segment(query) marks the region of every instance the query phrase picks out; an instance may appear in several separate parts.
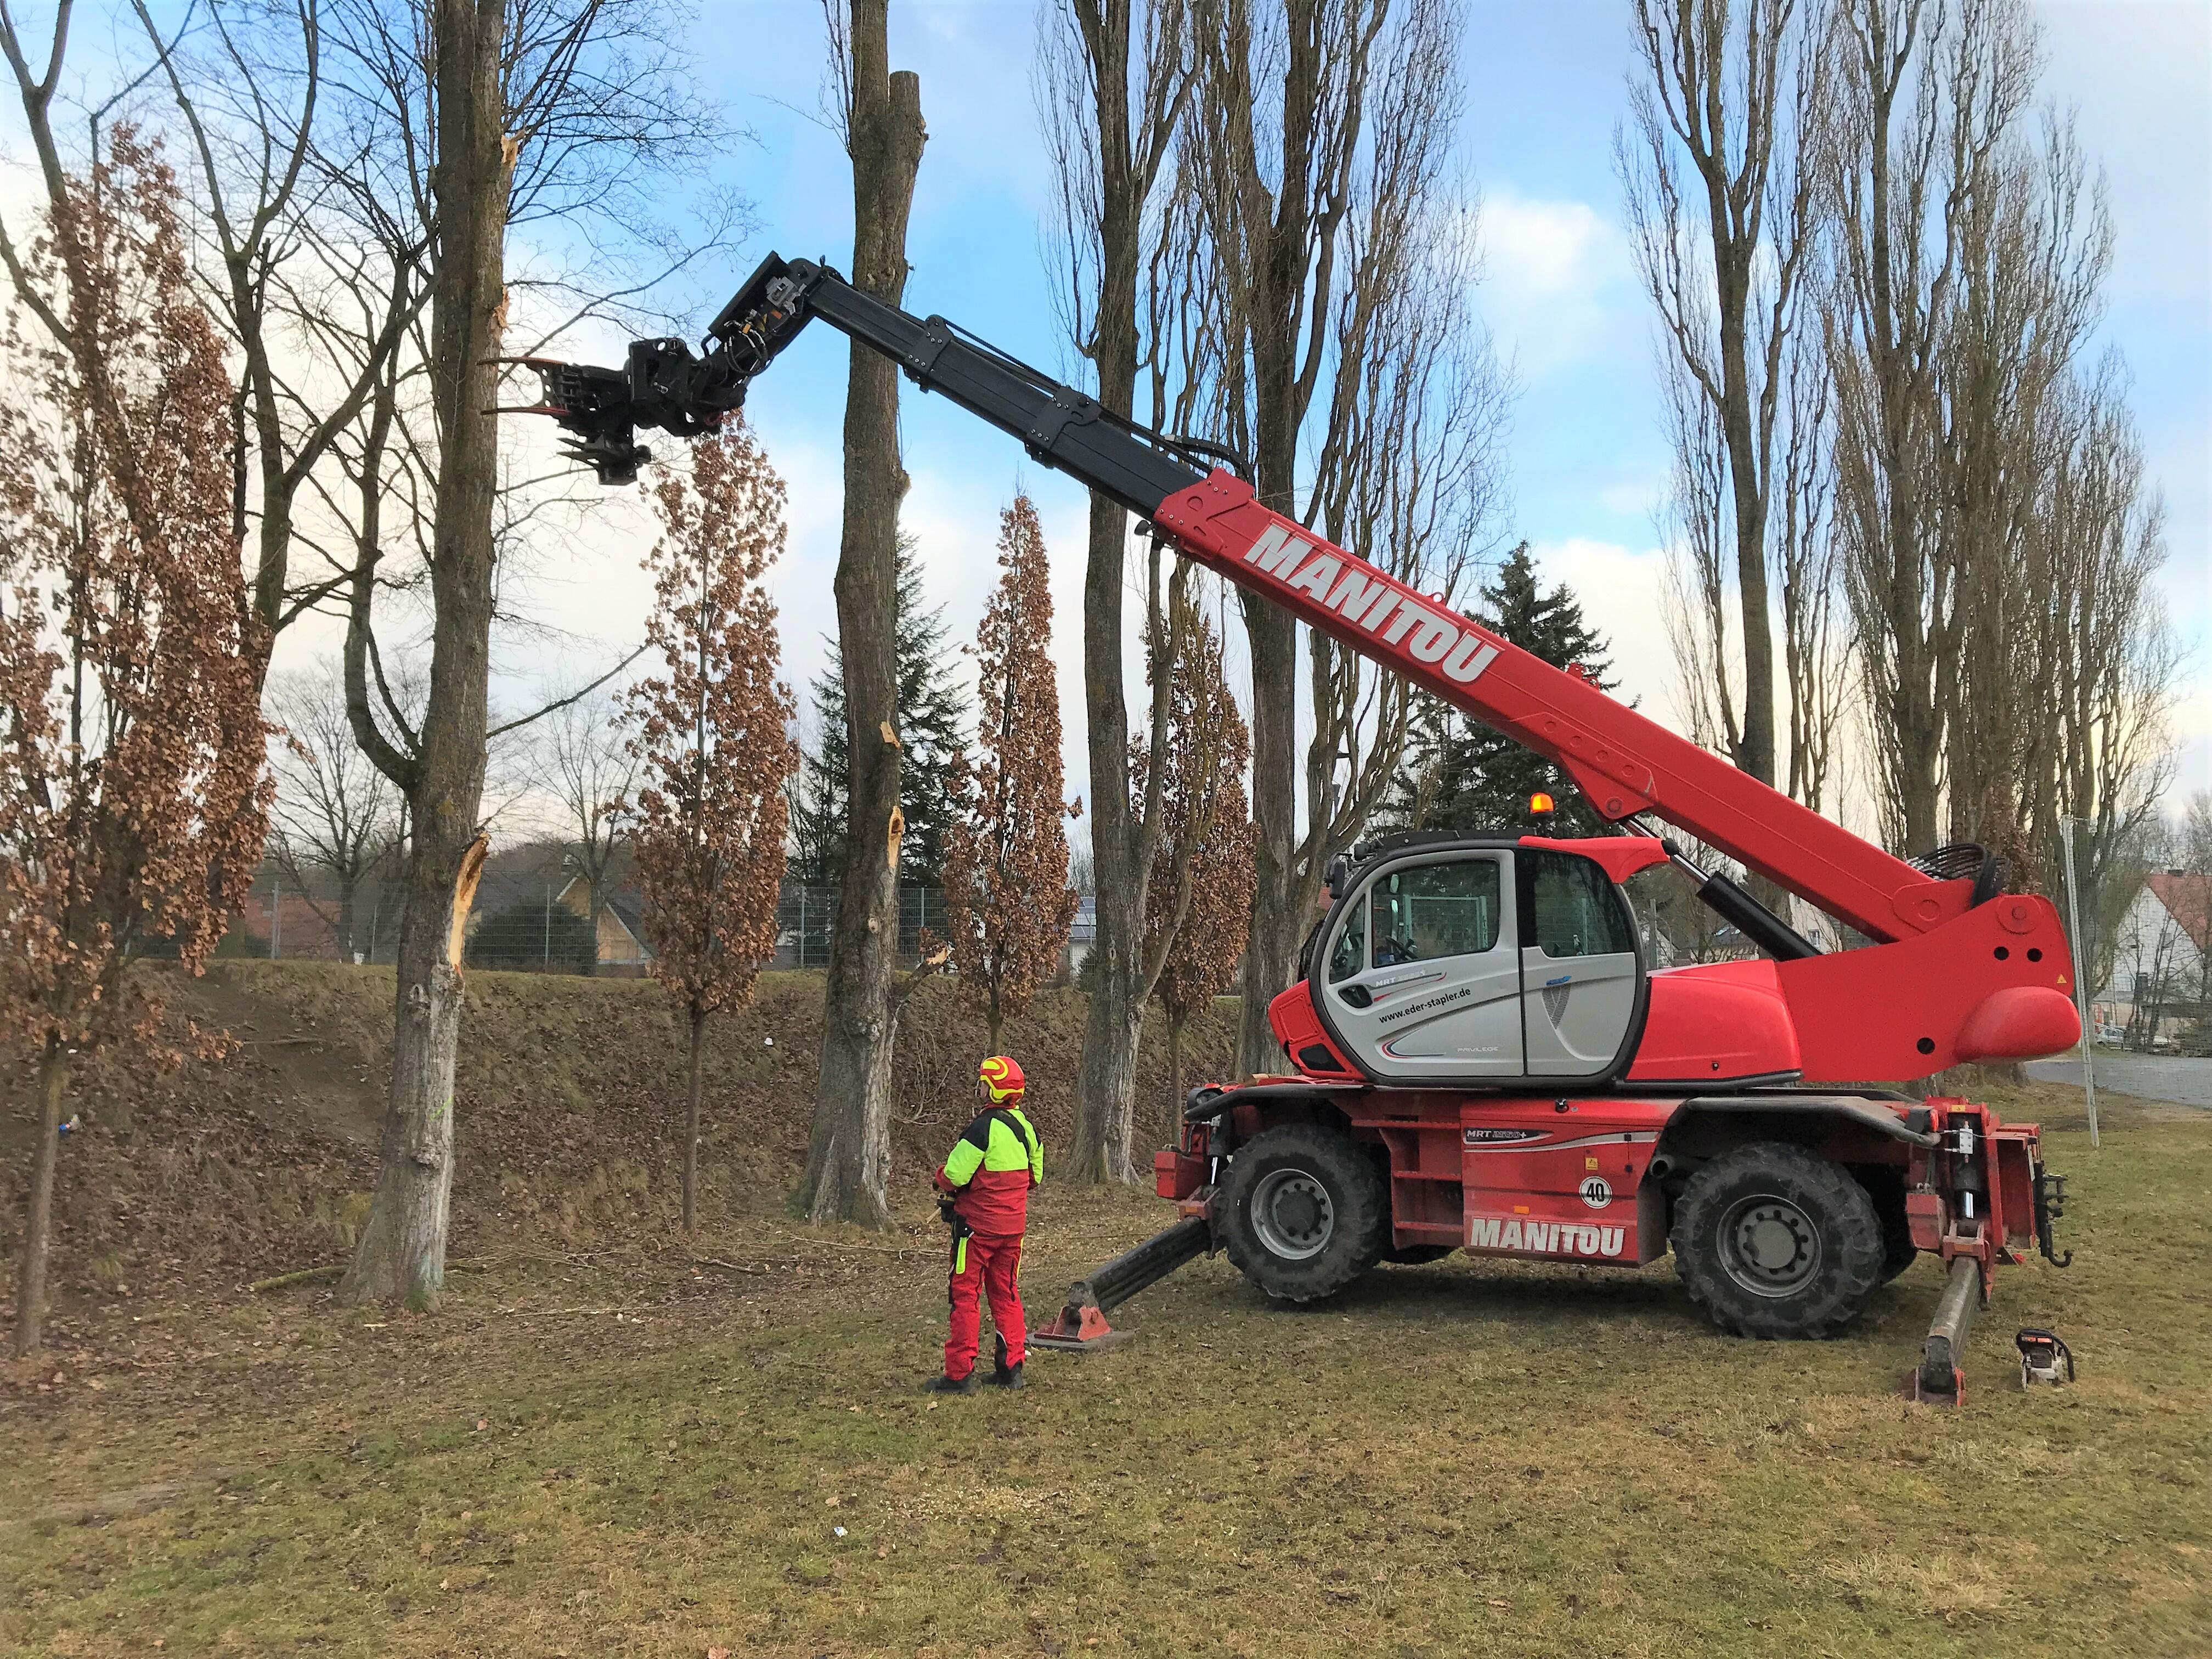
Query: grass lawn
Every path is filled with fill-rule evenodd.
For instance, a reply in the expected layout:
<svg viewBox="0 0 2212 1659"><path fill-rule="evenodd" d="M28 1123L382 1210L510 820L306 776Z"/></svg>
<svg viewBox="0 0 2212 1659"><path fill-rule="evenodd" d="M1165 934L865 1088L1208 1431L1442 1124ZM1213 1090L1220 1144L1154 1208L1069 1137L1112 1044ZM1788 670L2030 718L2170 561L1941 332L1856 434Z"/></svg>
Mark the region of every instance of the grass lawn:
<svg viewBox="0 0 2212 1659"><path fill-rule="evenodd" d="M1898 1397L1940 1285L1927 1260L1881 1294L1850 1335L1824 1346L1731 1342L1697 1323L1665 1261L1636 1273L1472 1262L1381 1271L1325 1309L1277 1310L1216 1259L1194 1264L1121 1313L1135 1340L1090 1356L1038 1355L1027 1392L931 1401L918 1394L942 1335L941 1234L817 1237L778 1216L618 1254L503 1258L461 1273L436 1316L342 1313L316 1285L146 1318L128 1364L19 1390L0 1425L11 1463L0 1525L0 1650L32 1654L692 1655L1808 1655L2212 1654L2212 1299L2206 1272L2212 1116L2112 1103L2101 1153L2075 1127L2049 1133L2051 1160L2074 1176L2073 1269L2011 1269L1972 1340L1965 1409L1944 1413ZM1047 1188L1024 1280L1038 1317L1075 1273L1166 1221L1152 1200ZM2056 1326L2081 1356L2077 1387L2022 1393L2009 1338L2025 1322Z"/></svg>

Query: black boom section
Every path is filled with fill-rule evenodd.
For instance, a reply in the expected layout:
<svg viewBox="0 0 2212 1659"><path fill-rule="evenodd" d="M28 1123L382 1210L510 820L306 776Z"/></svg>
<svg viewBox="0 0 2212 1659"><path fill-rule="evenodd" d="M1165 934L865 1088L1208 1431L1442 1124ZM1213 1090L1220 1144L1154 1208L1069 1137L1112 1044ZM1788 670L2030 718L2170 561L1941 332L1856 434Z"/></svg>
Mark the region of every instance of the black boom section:
<svg viewBox="0 0 2212 1659"><path fill-rule="evenodd" d="M1204 480L1208 447L1152 433L1109 412L1097 401L964 333L939 316L921 319L854 288L825 264L769 256L715 319L704 357L679 339L634 342L625 373L581 369L564 363L535 362L545 391L542 409L574 434L568 451L593 466L604 483L627 483L647 453L634 441L636 427L655 428L686 435L706 429L742 404L749 385L815 317L899 364L911 380L1022 441L1031 457L1142 516L1152 516L1168 495Z"/></svg>

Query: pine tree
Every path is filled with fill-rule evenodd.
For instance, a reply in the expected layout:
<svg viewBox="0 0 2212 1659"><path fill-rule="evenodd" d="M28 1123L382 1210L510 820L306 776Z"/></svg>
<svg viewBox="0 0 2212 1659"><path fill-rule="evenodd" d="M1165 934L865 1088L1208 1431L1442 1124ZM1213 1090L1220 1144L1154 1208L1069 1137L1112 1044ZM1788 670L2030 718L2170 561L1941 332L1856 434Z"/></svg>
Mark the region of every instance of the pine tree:
<svg viewBox="0 0 2212 1659"><path fill-rule="evenodd" d="M934 886L941 883L945 834L952 812L949 793L949 768L967 743L963 690L951 672L950 627L942 607L924 609L921 569L914 538L902 533L898 544L897 700L899 735L902 747L900 793L906 826L901 855L902 879ZM848 744L841 658L835 638L830 639L830 661L810 688L819 734L816 751L807 755L790 791L793 878L810 885L833 885L842 867Z"/></svg>
<svg viewBox="0 0 2212 1659"><path fill-rule="evenodd" d="M1445 830L1458 835L1540 833L1572 836L1607 834L1607 827L1562 769L1438 699L1425 698L1415 719L1415 737L1387 811L1394 828ZM1493 582L1480 588L1481 625L1557 667L1578 668L1600 690L1613 690L1608 643L1586 624L1579 600L1564 582L1545 591L1525 541L1503 562ZM1531 816L1528 798L1536 792L1548 793L1556 802L1556 811L1540 819Z"/></svg>

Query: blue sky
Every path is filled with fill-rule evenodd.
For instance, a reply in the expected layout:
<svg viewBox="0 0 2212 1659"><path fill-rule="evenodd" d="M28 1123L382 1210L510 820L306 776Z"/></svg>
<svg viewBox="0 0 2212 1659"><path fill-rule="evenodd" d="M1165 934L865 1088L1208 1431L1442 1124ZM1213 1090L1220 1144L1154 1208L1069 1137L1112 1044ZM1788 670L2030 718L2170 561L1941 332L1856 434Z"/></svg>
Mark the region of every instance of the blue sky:
<svg viewBox="0 0 2212 1659"><path fill-rule="evenodd" d="M1613 647L1625 690L1665 719L1674 671L1657 619L1659 559L1651 520L1666 463L1649 319L1624 243L1610 143L1625 106L1628 45L1626 0L1468 1L1462 54L1467 100L1457 159L1482 201L1487 270L1475 304L1521 385L1509 447L1511 501L1505 543L1528 537L1552 576L1572 582ZM2106 169L2118 237L2105 337L2126 354L2149 462L2169 505L2168 605L2193 654L2179 720L2183 793L2212 787L2212 6L2201 0L2066 0L2037 8L2046 33L2045 95L2075 112L2085 148ZM892 0L892 59L919 72L929 135L912 223L910 308L942 313L1040 364L1073 372L1051 307L1042 232L1051 191L1031 95L1036 0ZM701 325L767 249L849 262L852 208L846 158L818 115L823 44L817 0L703 0L690 33L701 88L753 136L730 147L714 180L756 204L760 233L693 292ZM1036 495L1056 556L1057 629L1072 794L1085 787L1077 685L1083 498L1066 482L1026 462L1012 441L909 388L902 415L911 489L905 521L921 537L930 590L959 631L973 630L991 580L998 513L1023 486ZM837 544L844 345L825 329L797 345L755 391L750 411L791 485L792 545L776 580L792 678L802 686L821 666ZM650 528L635 498L593 493L578 536L536 560L526 607L544 626L504 642L499 699L510 707L617 660L638 640L648 592L636 562ZM334 649L332 629L309 624L282 647L280 666ZM79 36L85 74L97 81L110 38L96 29ZM0 116L0 143L20 162L19 122ZM0 185L13 210L29 183L12 167ZM580 343L584 353L618 362L612 337Z"/></svg>
<svg viewBox="0 0 2212 1659"><path fill-rule="evenodd" d="M1622 234L1610 138L1625 110L1626 8L1613 0L1534 6L1491 2L1468 7L1461 161L1483 198L1487 270L1477 305L1520 380L1511 438L1511 540L1528 537L1553 574L1573 582L1613 638L1628 690L1663 714L1672 667L1656 625L1657 558L1651 516L1666 465L1650 333ZM2038 8L2046 33L2045 95L2075 110L2086 149L2106 168L2118 237L2105 335L2127 355L2150 461L2169 506L2168 603L2194 653L2183 720L2185 789L2212 787L2208 428L2212 428L2212 9L2197 0L2081 0ZM1026 0L893 0L892 60L918 71L929 133L912 221L909 308L942 313L1033 362L1069 370L1050 303L1042 236L1051 188L1030 86L1036 9ZM725 100L757 142L732 151L725 177L757 203L763 231L732 268L732 284L766 247L846 263L851 240L850 180L836 139L817 122L823 35L812 0L719 0L700 15L701 89ZM1060 566L1058 645L1069 725L1070 793L1081 790L1082 746L1073 692L1082 507L1079 492L1026 461L1012 441L908 388L904 415L911 526L921 536L932 591L964 626L980 613L999 510L1024 484L1039 500ZM750 412L792 483L793 543L779 586L793 672L803 680L818 664L836 543L843 344L825 331L800 343L755 390ZM612 594L592 583L603 622Z"/></svg>

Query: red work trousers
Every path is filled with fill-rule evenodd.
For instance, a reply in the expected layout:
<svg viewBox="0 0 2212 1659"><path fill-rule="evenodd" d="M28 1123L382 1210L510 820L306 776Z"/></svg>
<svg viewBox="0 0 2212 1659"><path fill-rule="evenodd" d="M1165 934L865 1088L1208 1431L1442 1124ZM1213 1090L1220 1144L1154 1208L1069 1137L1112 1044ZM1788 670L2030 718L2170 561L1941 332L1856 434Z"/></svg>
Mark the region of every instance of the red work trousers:
<svg viewBox="0 0 2212 1659"><path fill-rule="evenodd" d="M1025 1322L1017 1282L1023 1236L995 1236L975 1233L954 1243L949 1283L950 1331L945 1351L945 1376L957 1379L967 1376L974 1368L981 1346L981 1298L988 1292L994 1323L1006 1344L1007 1364L1020 1365L1025 1357Z"/></svg>

